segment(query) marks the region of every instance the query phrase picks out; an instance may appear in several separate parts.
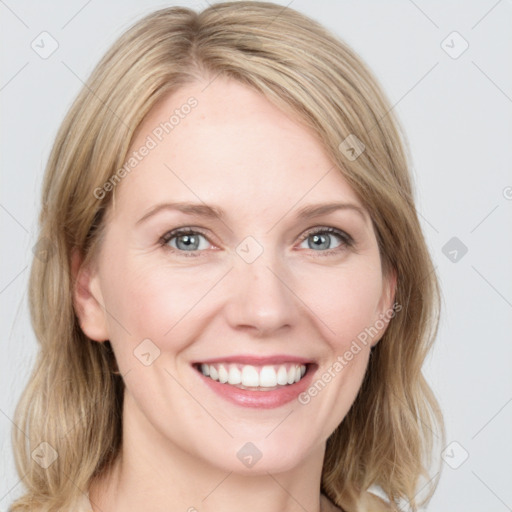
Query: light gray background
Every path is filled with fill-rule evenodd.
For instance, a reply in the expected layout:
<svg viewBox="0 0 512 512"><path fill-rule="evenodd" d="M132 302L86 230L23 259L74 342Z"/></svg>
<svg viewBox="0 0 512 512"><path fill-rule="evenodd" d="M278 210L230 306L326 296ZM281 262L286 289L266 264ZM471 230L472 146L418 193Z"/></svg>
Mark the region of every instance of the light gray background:
<svg viewBox="0 0 512 512"><path fill-rule="evenodd" d="M446 421L448 442L440 485L428 509L434 511L512 511L512 340L512 175L510 167L512 148L512 3L506 0L456 1L318 1L294 0L287 5L314 17L350 44L368 63L382 83L407 134L411 146L419 212L443 289L444 309L437 344L426 366L426 374L442 405ZM157 8L168 6L174 2L112 0L107 2L77 0L47 2L0 0L1 67L0 96L2 121L0 221L1 245L0 306L1 310L0 405L0 510L6 510L22 488L14 468L10 442L13 410L33 364L37 347L28 316L26 287L36 233L40 188L44 167L59 124L84 81L110 44L137 19ZM49 32L60 47L45 60L30 47L43 30ZM457 262L450 261L452 247L442 248L455 236L469 249ZM174 3L202 9L207 2L183 1ZM456 30L470 46L457 58L452 58L462 49L465 42L451 33Z"/></svg>

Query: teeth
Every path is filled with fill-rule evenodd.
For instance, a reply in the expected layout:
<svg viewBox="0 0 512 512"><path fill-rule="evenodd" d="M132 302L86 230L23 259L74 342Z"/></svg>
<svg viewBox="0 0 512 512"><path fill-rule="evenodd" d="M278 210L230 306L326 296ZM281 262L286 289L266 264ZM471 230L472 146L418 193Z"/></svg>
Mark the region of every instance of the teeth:
<svg viewBox="0 0 512 512"><path fill-rule="evenodd" d="M229 375L227 370L226 369L223 365L220 365L219 368L218 372L219 378L219 382L224 383L228 382Z"/></svg>
<svg viewBox="0 0 512 512"><path fill-rule="evenodd" d="M232 385L236 385L241 384L242 380L242 376L241 372L236 365L230 365L228 383Z"/></svg>
<svg viewBox="0 0 512 512"><path fill-rule="evenodd" d="M277 383L280 385L286 385L287 383L287 371L285 366L280 366L280 367L277 373Z"/></svg>
<svg viewBox="0 0 512 512"><path fill-rule="evenodd" d="M294 383L295 381L295 374L296 374L295 370L295 366L291 366L287 373L287 383L290 384Z"/></svg>
<svg viewBox="0 0 512 512"><path fill-rule="evenodd" d="M208 365L204 363L200 365L200 370L202 374L219 382L245 388L274 388L278 386L290 385L294 383L299 382L306 372L306 366L298 364L292 363L277 365L267 365L260 367L250 365L228 364L225 363Z"/></svg>
<svg viewBox="0 0 512 512"><path fill-rule="evenodd" d="M254 366L247 365L242 368L242 382L241 382L243 386L255 387L259 386L259 376L258 372Z"/></svg>
<svg viewBox="0 0 512 512"><path fill-rule="evenodd" d="M272 366L264 366L261 370L259 375L260 383L261 387L273 387L277 385L277 376L275 371Z"/></svg>
<svg viewBox="0 0 512 512"><path fill-rule="evenodd" d="M219 375L217 370L215 366L211 365L210 364L209 369L210 377L214 380L219 380Z"/></svg>

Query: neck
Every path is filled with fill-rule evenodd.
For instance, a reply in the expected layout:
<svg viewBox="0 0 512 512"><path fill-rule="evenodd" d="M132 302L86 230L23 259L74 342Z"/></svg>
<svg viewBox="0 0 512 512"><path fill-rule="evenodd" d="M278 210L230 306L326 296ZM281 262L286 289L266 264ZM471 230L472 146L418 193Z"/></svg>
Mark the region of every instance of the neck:
<svg viewBox="0 0 512 512"><path fill-rule="evenodd" d="M264 510L268 512L291 512L300 511L317 512L329 510L329 503L320 498L320 483L325 444L320 446L297 465L288 471L277 473L266 471L240 473L235 470L222 469L188 452L154 430L150 430L130 397L126 394L123 412L123 443L120 455L111 469L103 476L92 483L89 491L90 499L94 512L141 512L149 510L156 512L204 512L221 510L225 512L254 512Z"/></svg>

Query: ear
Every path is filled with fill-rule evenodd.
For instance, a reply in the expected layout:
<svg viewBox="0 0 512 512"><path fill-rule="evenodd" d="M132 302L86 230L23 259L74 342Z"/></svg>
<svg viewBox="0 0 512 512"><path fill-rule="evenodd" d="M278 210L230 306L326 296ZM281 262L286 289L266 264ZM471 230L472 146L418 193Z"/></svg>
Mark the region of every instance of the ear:
<svg viewBox="0 0 512 512"><path fill-rule="evenodd" d="M380 332L373 339L371 344L372 348L380 341L386 330L391 319L395 314L394 304L397 281L397 273L395 269L391 269L383 275L383 282L381 299L380 299L377 311L378 315L375 322L375 326Z"/></svg>
<svg viewBox="0 0 512 512"><path fill-rule="evenodd" d="M95 341L101 342L109 339L103 298L99 284L99 277L97 271L92 264L84 265L82 256L78 250L73 250L71 258L71 267L73 282L73 304L82 330L87 337Z"/></svg>

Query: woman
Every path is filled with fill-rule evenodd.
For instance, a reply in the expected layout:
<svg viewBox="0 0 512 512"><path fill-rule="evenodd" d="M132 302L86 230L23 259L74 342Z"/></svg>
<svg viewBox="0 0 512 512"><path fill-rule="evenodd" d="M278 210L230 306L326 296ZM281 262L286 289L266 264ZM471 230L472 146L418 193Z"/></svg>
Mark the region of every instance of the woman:
<svg viewBox="0 0 512 512"><path fill-rule="evenodd" d="M175 511L179 510L362 511L417 509L421 478L428 477L433 429L442 429L441 414L420 369L437 329L437 283L415 210L403 143L387 102L371 73L353 52L316 23L293 10L262 1L215 4L200 13L175 7L154 12L126 32L102 59L64 121L51 154L43 188L40 240L48 245L48 258L34 259L30 284L31 317L41 348L36 367L18 407L17 420L31 440L14 431L17 466L28 488L11 510Z"/></svg>

